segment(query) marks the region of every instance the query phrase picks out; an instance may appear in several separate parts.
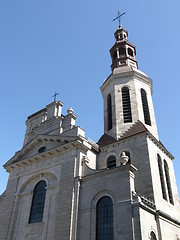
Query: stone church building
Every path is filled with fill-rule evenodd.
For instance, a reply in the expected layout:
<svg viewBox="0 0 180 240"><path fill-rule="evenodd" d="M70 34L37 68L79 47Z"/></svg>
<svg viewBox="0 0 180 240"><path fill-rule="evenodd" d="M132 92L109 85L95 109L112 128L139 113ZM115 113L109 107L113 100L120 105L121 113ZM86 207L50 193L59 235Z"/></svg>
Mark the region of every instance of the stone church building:
<svg viewBox="0 0 180 240"><path fill-rule="evenodd" d="M173 164L174 157L159 140L152 99L152 81L145 73L138 69L138 64L135 58L136 52L135 46L128 41L128 33L121 25L115 33L115 42L110 51L112 62L111 68L112 72L103 83L101 88L104 104L104 133L96 143L86 138L84 130L75 124L76 118L73 109L69 108L66 115L62 114L62 102L55 101L28 117L26 123L26 130L23 147L8 161L3 165L9 175L6 191L0 197L0 240L149 240L180 240L180 206Z"/></svg>

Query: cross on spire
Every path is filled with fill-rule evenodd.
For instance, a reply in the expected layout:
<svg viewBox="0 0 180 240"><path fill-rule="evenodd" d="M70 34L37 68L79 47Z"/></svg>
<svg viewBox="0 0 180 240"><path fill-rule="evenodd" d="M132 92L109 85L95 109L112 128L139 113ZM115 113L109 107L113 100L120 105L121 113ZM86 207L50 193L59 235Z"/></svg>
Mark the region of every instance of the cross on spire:
<svg viewBox="0 0 180 240"><path fill-rule="evenodd" d="M112 20L114 21L118 20L119 22L119 29L121 26L121 17L127 12L125 12L121 14L119 10L118 12L118 16Z"/></svg>
<svg viewBox="0 0 180 240"><path fill-rule="evenodd" d="M52 97L54 98L54 101L56 101L56 96L60 93L56 93L56 90L55 93Z"/></svg>

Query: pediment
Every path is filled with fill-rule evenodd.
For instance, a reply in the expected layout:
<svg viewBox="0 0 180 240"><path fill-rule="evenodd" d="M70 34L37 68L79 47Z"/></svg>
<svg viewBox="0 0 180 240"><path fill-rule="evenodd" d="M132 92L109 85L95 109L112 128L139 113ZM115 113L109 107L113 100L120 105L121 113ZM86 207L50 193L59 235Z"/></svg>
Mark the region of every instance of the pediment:
<svg viewBox="0 0 180 240"><path fill-rule="evenodd" d="M17 163L23 160L40 155L41 154L52 151L52 150L64 145L66 145L74 141L79 139L79 137L75 136L77 137L70 136L70 137L58 135L56 136L49 135L45 134L47 135L39 135L26 145L12 157L9 161L4 164L4 167L6 167L12 164Z"/></svg>

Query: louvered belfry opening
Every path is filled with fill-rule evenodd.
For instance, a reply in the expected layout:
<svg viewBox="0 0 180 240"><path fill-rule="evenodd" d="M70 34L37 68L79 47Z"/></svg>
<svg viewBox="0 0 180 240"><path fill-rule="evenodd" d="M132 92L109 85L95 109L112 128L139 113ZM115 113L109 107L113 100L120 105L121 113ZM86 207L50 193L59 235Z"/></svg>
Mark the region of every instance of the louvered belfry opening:
<svg viewBox="0 0 180 240"><path fill-rule="evenodd" d="M167 162L164 160L164 167L166 179L167 186L169 199L170 203L174 205L173 197L172 192L171 183L169 174L169 170Z"/></svg>
<svg viewBox="0 0 180 240"><path fill-rule="evenodd" d="M107 162L107 168L111 168L116 167L116 157L113 155L112 155L108 157Z"/></svg>
<svg viewBox="0 0 180 240"><path fill-rule="evenodd" d="M151 125L151 121L150 117L149 108L148 104L146 91L143 89L141 89L141 96L143 108L144 118L145 124L152 126Z"/></svg>
<svg viewBox="0 0 180 240"><path fill-rule="evenodd" d="M107 115L108 127L108 131L112 129L112 105L111 94L108 94L107 99Z"/></svg>
<svg viewBox="0 0 180 240"><path fill-rule="evenodd" d="M124 123L127 123L132 122L131 104L130 99L129 88L127 87L123 87L122 90L122 97L123 111Z"/></svg>
<svg viewBox="0 0 180 240"><path fill-rule="evenodd" d="M158 161L158 165L160 178L162 192L163 198L164 199L167 201L167 196L166 192L165 183L163 172L163 170L161 158L159 154L157 156Z"/></svg>

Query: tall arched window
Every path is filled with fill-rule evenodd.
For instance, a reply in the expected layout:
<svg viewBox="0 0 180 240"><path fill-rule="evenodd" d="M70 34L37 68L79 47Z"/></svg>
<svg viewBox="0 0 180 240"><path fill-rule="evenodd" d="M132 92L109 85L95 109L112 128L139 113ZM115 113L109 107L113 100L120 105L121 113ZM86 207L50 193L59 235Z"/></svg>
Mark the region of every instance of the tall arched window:
<svg viewBox="0 0 180 240"><path fill-rule="evenodd" d="M157 239L155 234L152 230L150 234L151 240L157 240Z"/></svg>
<svg viewBox="0 0 180 240"><path fill-rule="evenodd" d="M122 99L123 111L124 123L127 123L132 122L131 106L130 98L129 89L128 87L123 87L122 90Z"/></svg>
<svg viewBox="0 0 180 240"><path fill-rule="evenodd" d="M167 186L168 192L169 200L171 204L174 204L173 198L171 185L169 173L169 170L167 162L164 160L164 167L166 179Z"/></svg>
<svg viewBox="0 0 180 240"><path fill-rule="evenodd" d="M162 193L164 199L167 200L167 196L166 191L164 177L163 170L161 158L159 154L157 155L158 163L159 173L161 185Z"/></svg>
<svg viewBox="0 0 180 240"><path fill-rule="evenodd" d="M112 105L111 94L108 94L107 99L107 115L108 127L108 131L112 129Z"/></svg>
<svg viewBox="0 0 180 240"><path fill-rule="evenodd" d="M39 182L38 182L35 187L34 189L32 201L31 209L30 213L29 222L30 223L42 222L43 218L44 208L46 192L46 186L47 186L45 181L43 180Z"/></svg>
<svg viewBox="0 0 180 240"><path fill-rule="evenodd" d="M148 104L146 91L143 89L141 89L141 96L143 109L144 117L145 124L152 126L151 125L151 121L150 117L149 108Z"/></svg>
<svg viewBox="0 0 180 240"><path fill-rule="evenodd" d="M111 198L107 196L104 196L99 200L97 204L96 217L96 240L114 240L114 235L113 216L113 203Z"/></svg>
<svg viewBox="0 0 180 240"><path fill-rule="evenodd" d="M112 155L108 157L107 162L107 168L111 168L116 167L116 157L113 155Z"/></svg>

